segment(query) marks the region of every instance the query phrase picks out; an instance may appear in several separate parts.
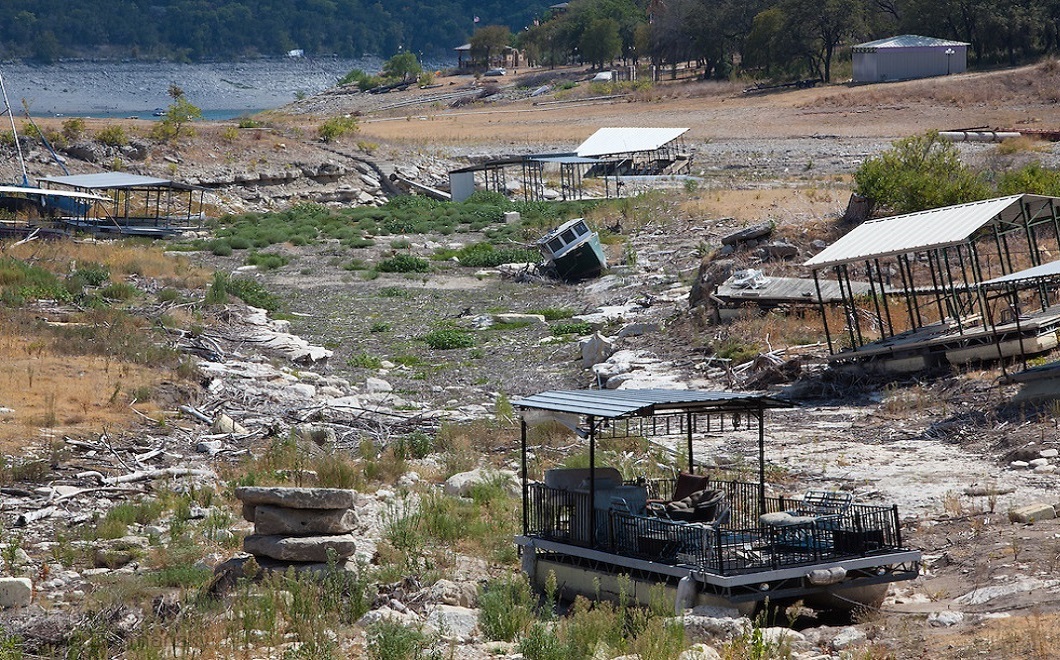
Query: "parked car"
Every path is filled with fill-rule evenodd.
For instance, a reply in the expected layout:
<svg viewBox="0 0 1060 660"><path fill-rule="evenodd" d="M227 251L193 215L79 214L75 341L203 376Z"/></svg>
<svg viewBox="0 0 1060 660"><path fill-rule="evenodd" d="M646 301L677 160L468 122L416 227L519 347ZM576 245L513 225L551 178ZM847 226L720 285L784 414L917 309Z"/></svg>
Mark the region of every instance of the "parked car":
<svg viewBox="0 0 1060 660"><path fill-rule="evenodd" d="M498 67L496 68L492 68L486 71L485 74L487 76L503 76L507 74L506 69Z"/></svg>

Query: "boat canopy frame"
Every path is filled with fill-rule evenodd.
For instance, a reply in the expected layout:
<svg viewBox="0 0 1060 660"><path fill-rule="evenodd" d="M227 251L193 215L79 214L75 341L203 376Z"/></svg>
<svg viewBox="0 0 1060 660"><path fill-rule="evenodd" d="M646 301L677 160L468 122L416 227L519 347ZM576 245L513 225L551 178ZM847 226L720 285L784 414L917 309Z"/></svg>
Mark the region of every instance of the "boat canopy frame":
<svg viewBox="0 0 1060 660"><path fill-rule="evenodd" d="M1040 271L1052 249L1060 250L1060 197L1022 194L867 221L803 264L812 270L817 301L832 359L874 359L876 355L919 350L925 342L958 346L974 342L995 342L1037 331L1014 322L994 309L999 298L1005 298L1013 309L1036 307L1048 319L1056 318L1060 297L1047 290L1044 282L1056 275L1051 271ZM841 328L829 327L820 275L830 269L839 285L842 310L847 321ZM1057 322L1043 321L1038 331L1051 332ZM857 288L858 280L867 280L868 294ZM1020 340L1019 353L1027 358Z"/></svg>
<svg viewBox="0 0 1060 660"><path fill-rule="evenodd" d="M596 440L637 436L646 437L683 434L686 440L689 472L694 473L696 467L693 449L693 435L698 431L720 432L756 428L758 440L758 497L761 510L765 511L765 410L796 407L792 402L765 394L690 390L632 389L628 390L559 390L543 392L512 402L521 411L520 420L522 511L523 535L530 531L529 508L528 419L532 423L552 419L572 428L576 435L589 441L589 505L590 529L596 529Z"/></svg>

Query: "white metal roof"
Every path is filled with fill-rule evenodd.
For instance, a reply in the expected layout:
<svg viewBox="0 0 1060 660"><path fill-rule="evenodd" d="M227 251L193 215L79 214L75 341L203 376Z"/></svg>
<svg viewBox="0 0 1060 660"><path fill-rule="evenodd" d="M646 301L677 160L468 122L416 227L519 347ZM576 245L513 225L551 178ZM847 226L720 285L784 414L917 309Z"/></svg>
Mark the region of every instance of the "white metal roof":
<svg viewBox="0 0 1060 660"><path fill-rule="evenodd" d="M85 200L109 202L113 200L109 197L73 191L68 191L31 187L20 186L0 185L0 194L22 194L39 196L72 198Z"/></svg>
<svg viewBox="0 0 1060 660"><path fill-rule="evenodd" d="M816 270L824 267L956 245L966 242L977 230L999 217L1010 222L1021 215L1020 202L1030 200L1044 200L1048 203L1049 198L1032 195L1014 195L914 213L866 221L804 264Z"/></svg>
<svg viewBox="0 0 1060 660"><path fill-rule="evenodd" d="M607 418L634 417L648 417L668 411L681 410L693 413L708 413L738 409L791 408L793 404L783 399L757 393L686 390L631 389L627 390L573 390L547 391L513 401L513 405L524 409L546 410Z"/></svg>
<svg viewBox="0 0 1060 660"><path fill-rule="evenodd" d="M1012 273L988 280L982 283L981 286L993 288L1005 284L1009 284L1041 278L1047 278L1060 276L1060 260L1058 260Z"/></svg>
<svg viewBox="0 0 1060 660"><path fill-rule="evenodd" d="M50 177L42 177L39 181L80 188L91 189L104 189L125 188L141 186L169 186L174 185L172 181L164 179L118 172L105 172L101 173Z"/></svg>
<svg viewBox="0 0 1060 660"><path fill-rule="evenodd" d="M930 37L906 34L877 40L856 45L854 49L862 52L880 49L903 48L942 47L969 46L967 42L954 41Z"/></svg>
<svg viewBox="0 0 1060 660"><path fill-rule="evenodd" d="M581 157L589 157L631 153L636 152L653 151L676 139L689 130L689 128L645 128L620 127L616 128L602 128L598 130L576 149L577 155Z"/></svg>

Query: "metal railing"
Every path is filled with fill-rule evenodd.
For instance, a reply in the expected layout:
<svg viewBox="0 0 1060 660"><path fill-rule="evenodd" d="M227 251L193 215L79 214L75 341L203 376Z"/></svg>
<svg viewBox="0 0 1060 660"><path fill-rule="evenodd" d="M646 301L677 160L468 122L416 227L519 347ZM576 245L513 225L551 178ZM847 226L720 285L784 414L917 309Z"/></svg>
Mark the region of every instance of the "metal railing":
<svg viewBox="0 0 1060 660"><path fill-rule="evenodd" d="M622 556L675 565L690 565L704 571L724 575L782 568L872 555L901 549L902 543L897 507L851 504L844 512L784 526L761 524L759 518L758 484L714 481L710 484L730 494L731 518L724 524L690 523L609 508L607 502L597 502L595 534L590 533L590 499L588 493L551 488L539 483L529 484L527 535L582 547L589 547ZM766 513L800 509L800 499L766 498ZM667 491L649 484L649 495L665 495Z"/></svg>

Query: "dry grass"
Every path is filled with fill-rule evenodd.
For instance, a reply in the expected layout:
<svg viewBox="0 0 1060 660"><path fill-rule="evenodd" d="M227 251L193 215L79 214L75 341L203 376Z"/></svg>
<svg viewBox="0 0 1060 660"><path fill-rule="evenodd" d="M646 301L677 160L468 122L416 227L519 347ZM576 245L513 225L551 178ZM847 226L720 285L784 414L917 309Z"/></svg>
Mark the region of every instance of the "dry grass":
<svg viewBox="0 0 1060 660"><path fill-rule="evenodd" d="M129 407L135 398L137 411L152 417L161 417L158 399L164 384L181 380L173 369L178 366L175 354L155 348L149 320L111 310L70 310L42 312L34 308L0 310L0 407L13 410L0 415L0 448L11 454L36 442L66 435L89 435L131 427L140 419ZM38 241L18 246L0 245L0 254L23 260L63 276L87 264L105 264L112 282L123 282L133 276L155 280L168 287L201 288L208 282L206 270L191 265L185 257L167 255L158 248L106 242Z"/></svg>
<svg viewBox="0 0 1060 660"><path fill-rule="evenodd" d="M35 333L5 332L0 337L0 405L14 412L0 414L0 447L6 453L14 453L35 442L68 435L86 435L100 432L104 429L117 430L130 426L138 417L128 409L132 395L153 392L170 374L152 367L113 362L101 356L73 356L56 352L47 338ZM159 414L157 405L147 400L137 404L137 409L150 416ZM13 328L8 317L3 319L5 328Z"/></svg>
<svg viewBox="0 0 1060 660"><path fill-rule="evenodd" d="M0 255L23 260L58 274L64 274L76 269L78 264L95 263L106 265L110 272L111 281L122 282L132 275L160 280L163 285L178 288L203 288L209 283L210 275L207 270L193 265L182 255L164 252L161 248L110 242L64 241L37 241L17 246L0 244Z"/></svg>
<svg viewBox="0 0 1060 660"><path fill-rule="evenodd" d="M912 103L926 103L961 107L984 106L991 107L1021 105L1031 102L1060 103L1060 67L1055 60L1048 60L1037 65L1018 69L966 74L941 78L875 85L855 86L805 102L801 107L809 108L832 107L903 106Z"/></svg>

